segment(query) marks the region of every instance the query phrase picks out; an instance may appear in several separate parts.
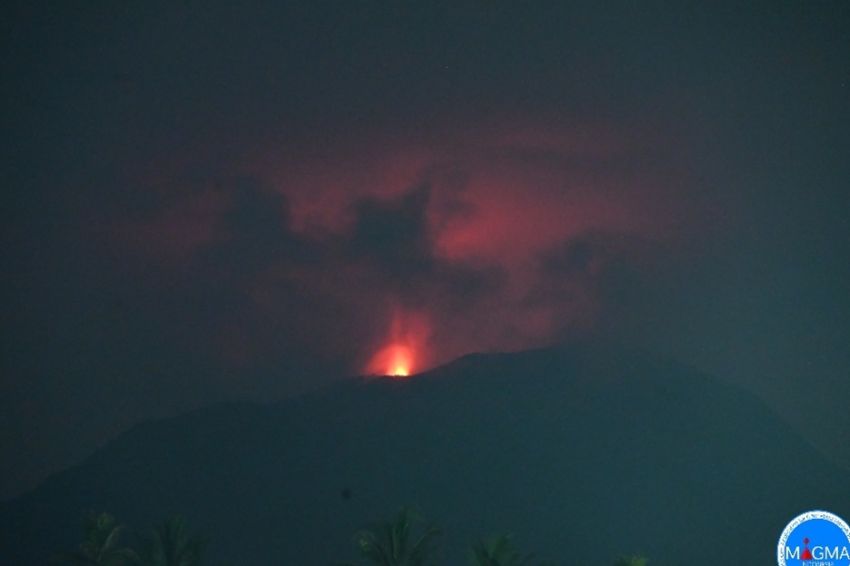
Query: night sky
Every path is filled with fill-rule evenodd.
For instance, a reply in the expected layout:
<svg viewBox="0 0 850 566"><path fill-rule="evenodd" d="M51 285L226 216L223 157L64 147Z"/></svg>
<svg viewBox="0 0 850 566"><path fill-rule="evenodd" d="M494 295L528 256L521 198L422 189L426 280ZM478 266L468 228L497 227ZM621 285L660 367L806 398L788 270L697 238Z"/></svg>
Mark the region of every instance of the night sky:
<svg viewBox="0 0 850 566"><path fill-rule="evenodd" d="M95 2L78 5L24 3L7 11L2 20L3 178L3 334L0 385L0 498L12 497L77 461L135 422L176 414L218 401L282 399L357 374L425 370L470 352L516 351L597 335L676 359L755 392L831 458L850 466L850 220L850 3L798 2L653 6L649 3L521 6L482 1L465 5L370 3Z"/></svg>

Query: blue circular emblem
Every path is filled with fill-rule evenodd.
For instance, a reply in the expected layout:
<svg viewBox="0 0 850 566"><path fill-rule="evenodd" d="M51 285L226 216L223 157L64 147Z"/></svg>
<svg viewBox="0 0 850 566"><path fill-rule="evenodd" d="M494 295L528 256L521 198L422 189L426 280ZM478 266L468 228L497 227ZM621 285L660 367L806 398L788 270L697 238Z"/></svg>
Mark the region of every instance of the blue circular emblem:
<svg viewBox="0 0 850 566"><path fill-rule="evenodd" d="M788 524L780 537L777 548L778 566L850 566L850 526L839 517L829 512L817 510L798 515Z"/></svg>

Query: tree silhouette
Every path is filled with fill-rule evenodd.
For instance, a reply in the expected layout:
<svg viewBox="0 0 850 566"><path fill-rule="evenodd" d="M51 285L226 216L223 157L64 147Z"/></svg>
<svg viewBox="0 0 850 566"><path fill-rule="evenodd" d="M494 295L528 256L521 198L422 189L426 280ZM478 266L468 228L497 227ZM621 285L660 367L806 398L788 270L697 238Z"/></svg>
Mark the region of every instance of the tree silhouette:
<svg viewBox="0 0 850 566"><path fill-rule="evenodd" d="M87 515L84 520L84 539L76 550L58 555L55 560L61 563L82 566L123 566L133 564L138 558L134 551L120 544L120 537L124 530L123 526L119 525L114 517L104 512L99 514L92 513Z"/></svg>
<svg viewBox="0 0 850 566"><path fill-rule="evenodd" d="M629 557L620 557L615 561L614 566L647 566L648 562L647 558L640 556L633 556Z"/></svg>
<svg viewBox="0 0 850 566"><path fill-rule="evenodd" d="M435 552L434 542L440 531L432 525L423 525L420 516L404 507L392 521L375 524L369 529L358 532L355 536L355 542L362 557L378 566L425 566L432 563Z"/></svg>
<svg viewBox="0 0 850 566"><path fill-rule="evenodd" d="M150 537L144 541L139 559L137 563L141 566L196 566L200 564L205 541L198 537L189 535L185 519L180 516L173 516L154 529Z"/></svg>
<svg viewBox="0 0 850 566"><path fill-rule="evenodd" d="M522 556L513 546L510 535L500 535L491 538L479 541L471 548L471 555L470 557L472 566L526 566L531 565L532 555Z"/></svg>

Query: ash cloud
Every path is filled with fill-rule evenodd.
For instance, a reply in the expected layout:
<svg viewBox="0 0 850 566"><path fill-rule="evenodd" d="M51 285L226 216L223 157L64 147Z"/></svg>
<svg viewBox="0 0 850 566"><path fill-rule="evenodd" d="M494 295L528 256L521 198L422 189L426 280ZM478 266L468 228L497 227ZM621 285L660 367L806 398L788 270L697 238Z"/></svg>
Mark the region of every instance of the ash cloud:
<svg viewBox="0 0 850 566"><path fill-rule="evenodd" d="M465 131L447 127L441 136L384 144L385 133L365 137L374 143L368 152L345 140L313 157L280 158L273 167L256 160L251 174L208 183L208 189L192 191L193 206L167 200L143 221L117 227L126 237L128 263L140 261L164 280L179 280L176 290L192 298L178 302L198 305L181 313L184 324L202 327L197 347L240 367L273 368L283 353L305 352L334 360L350 374L365 370L366 361L387 341L392 328L417 327L418 371L472 351L513 350L544 345L564 335L597 330L605 275L614 262L632 263L636 271L664 245L691 237L668 212L677 203L668 186L656 184L657 167L644 171L629 164L626 173L612 174L606 170L617 163L631 164L647 147L629 148L627 138L613 144L611 132L577 134L527 121L511 129L476 126ZM211 227L187 249L185 241L168 241L181 232L168 226L196 223ZM176 261L170 251L174 246L184 252ZM197 210L209 216L199 222Z"/></svg>

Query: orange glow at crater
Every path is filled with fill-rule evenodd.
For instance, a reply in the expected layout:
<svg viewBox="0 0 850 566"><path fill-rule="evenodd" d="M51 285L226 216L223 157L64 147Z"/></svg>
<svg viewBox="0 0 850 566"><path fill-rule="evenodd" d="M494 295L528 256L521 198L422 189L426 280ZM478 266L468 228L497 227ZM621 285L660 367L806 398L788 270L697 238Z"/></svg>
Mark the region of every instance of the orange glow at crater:
<svg viewBox="0 0 850 566"><path fill-rule="evenodd" d="M371 359L366 369L369 374L384 375L400 378L409 376L422 367L422 351L427 333L429 327L423 317L409 313L403 313L398 310L394 314L390 331L389 344L379 350Z"/></svg>
<svg viewBox="0 0 850 566"><path fill-rule="evenodd" d="M409 348L402 345L393 345L388 348L387 357L388 361L386 374L396 377L405 377L410 376L412 364L412 354Z"/></svg>

